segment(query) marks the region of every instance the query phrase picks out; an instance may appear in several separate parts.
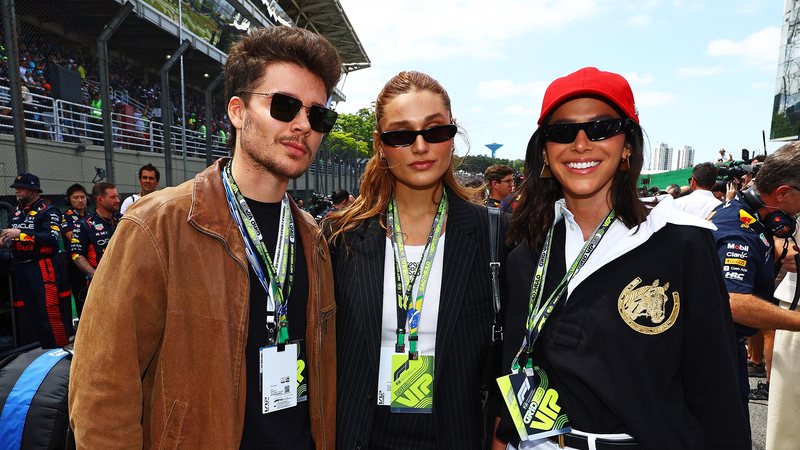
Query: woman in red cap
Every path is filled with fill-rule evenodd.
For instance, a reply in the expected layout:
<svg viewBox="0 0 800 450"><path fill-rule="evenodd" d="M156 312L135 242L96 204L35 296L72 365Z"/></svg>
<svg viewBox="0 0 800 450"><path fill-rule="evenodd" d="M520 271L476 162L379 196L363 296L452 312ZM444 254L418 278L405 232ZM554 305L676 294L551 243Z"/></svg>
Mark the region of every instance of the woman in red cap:
<svg viewBox="0 0 800 450"><path fill-rule="evenodd" d="M520 201L515 210L509 240L519 244L507 257L506 284L508 291L503 369L510 374L497 380L508 407L496 436L518 448L641 449L750 448L749 426L737 391L735 338L710 225L675 209L670 198L655 205L646 205L637 198L636 183L643 164L643 135L630 86L622 76L589 67L553 81L545 93L538 128L529 142Z"/></svg>

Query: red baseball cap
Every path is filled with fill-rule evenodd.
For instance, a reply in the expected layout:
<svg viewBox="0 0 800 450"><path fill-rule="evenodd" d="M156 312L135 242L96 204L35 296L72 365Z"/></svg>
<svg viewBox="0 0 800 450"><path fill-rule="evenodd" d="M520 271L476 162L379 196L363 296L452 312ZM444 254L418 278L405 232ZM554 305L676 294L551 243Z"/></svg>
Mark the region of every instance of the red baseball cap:
<svg viewBox="0 0 800 450"><path fill-rule="evenodd" d="M638 112L636 108L632 91L628 82L621 75L610 72L601 71L594 67L585 67L573 73L555 80L548 86L543 99L541 113L537 123L541 126L544 120L560 105L573 98L585 96L597 96L605 99L617 107L628 117L639 123Z"/></svg>

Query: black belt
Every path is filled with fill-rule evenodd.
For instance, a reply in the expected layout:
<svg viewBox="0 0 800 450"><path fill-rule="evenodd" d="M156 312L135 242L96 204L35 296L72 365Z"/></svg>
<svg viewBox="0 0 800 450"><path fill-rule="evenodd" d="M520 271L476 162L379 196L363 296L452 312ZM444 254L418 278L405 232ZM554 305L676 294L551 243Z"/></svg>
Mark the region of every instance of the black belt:
<svg viewBox="0 0 800 450"><path fill-rule="evenodd" d="M636 440L632 438L617 440L613 440L597 438L595 442L595 448L598 450L620 450L618 449L632 450L641 448ZM569 433L558 436L550 436L548 439L558 444L560 436L563 436L563 444L567 447L583 450L589 450L589 445L587 437Z"/></svg>

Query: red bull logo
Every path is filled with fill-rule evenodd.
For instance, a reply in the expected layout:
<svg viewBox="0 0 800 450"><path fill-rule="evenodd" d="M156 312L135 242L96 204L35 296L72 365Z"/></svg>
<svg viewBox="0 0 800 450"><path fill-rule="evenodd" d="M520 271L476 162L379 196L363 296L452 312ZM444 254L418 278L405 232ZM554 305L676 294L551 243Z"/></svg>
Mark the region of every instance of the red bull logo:
<svg viewBox="0 0 800 450"><path fill-rule="evenodd" d="M751 215L747 212L743 210L739 210L739 216L740 220L742 223L741 227L745 228L749 228L752 224L756 222L756 219Z"/></svg>

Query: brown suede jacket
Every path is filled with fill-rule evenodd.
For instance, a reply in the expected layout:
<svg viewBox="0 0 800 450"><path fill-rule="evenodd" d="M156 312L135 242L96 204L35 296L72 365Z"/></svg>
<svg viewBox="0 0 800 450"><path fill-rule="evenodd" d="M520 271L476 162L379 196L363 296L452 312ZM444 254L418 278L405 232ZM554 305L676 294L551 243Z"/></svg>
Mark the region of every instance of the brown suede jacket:
<svg viewBox="0 0 800 450"><path fill-rule="evenodd" d="M176 188L168 188L142 198L123 217L91 285L76 340L69 390L70 419L79 448L102 449L140 448L238 449L242 435L246 389L245 348L248 331L249 277L243 239L228 210L220 169L227 160L221 160ZM335 343L335 309L329 248L312 217L292 204L293 217L303 245L309 280L307 311L307 346L311 427L317 450L333 450L335 445L336 354Z"/></svg>

